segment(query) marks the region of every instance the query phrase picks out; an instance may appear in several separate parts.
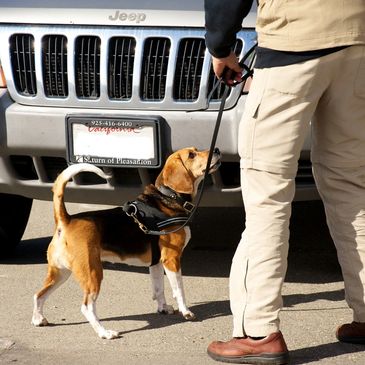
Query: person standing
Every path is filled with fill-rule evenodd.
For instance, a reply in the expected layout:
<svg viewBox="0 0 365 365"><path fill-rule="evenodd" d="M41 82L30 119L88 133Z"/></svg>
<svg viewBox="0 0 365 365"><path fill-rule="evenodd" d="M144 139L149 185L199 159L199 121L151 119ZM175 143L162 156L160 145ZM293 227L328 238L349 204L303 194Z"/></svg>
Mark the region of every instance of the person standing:
<svg viewBox="0 0 365 365"><path fill-rule="evenodd" d="M280 326L279 313L282 307L281 291L287 267L289 224L299 156L308 130L312 127L312 146L311 155L314 178L324 205L329 229L337 250L345 284L346 300L353 313L353 322L340 326L335 333L339 341L365 343L365 0L359 0L289 0L258 0L256 29L258 37L257 56L253 79L239 129L239 146L242 192L246 216L245 228L232 261L229 283L231 309L233 316L233 338L228 341L214 341L208 347L208 354L217 361L243 363L285 364L289 362L289 353ZM213 68L217 77L221 77L225 69L236 73L235 79L239 81L241 69L232 48L243 20L252 6L252 0L205 0L206 44L212 56Z"/></svg>

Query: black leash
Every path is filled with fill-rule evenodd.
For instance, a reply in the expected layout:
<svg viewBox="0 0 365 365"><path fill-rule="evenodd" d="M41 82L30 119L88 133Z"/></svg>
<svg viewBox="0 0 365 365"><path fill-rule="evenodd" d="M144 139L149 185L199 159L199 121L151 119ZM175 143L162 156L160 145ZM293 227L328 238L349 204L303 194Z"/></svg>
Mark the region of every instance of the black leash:
<svg viewBox="0 0 365 365"><path fill-rule="evenodd" d="M145 234L154 235L165 235L176 232L188 225L195 213L199 205L203 195L204 187L207 177L208 176L218 134L220 126L225 104L230 88L227 84L225 87L223 94L213 134L206 167L203 179L201 183L200 189L197 201L196 203L190 211L188 217L186 217L186 221L178 227L174 229L166 231L167 230L157 231L148 229L137 217L137 208L133 211L129 211L125 210L126 214L132 217L139 227Z"/></svg>
<svg viewBox="0 0 365 365"><path fill-rule="evenodd" d="M211 98L218 86L223 82L224 84L224 91L222 96L215 126L213 133L206 167L203 179L201 183L200 190L195 206L191 204L189 205L193 206L189 211L189 216L187 217L185 222L178 227L174 229L166 231L167 230L158 231L154 230L150 230L137 218L137 210L131 211L125 210L126 214L132 217L139 227L145 234L156 235L165 235L176 232L188 225L195 213L199 205L203 195L204 187L206 181L209 174L210 167L214 152L217 138L219 130L226 101L230 88L242 83L245 84L248 78L253 77L253 67L255 60L256 53L255 52L257 44L254 44L246 53L239 63L244 71L240 81L234 80L235 73L231 73L231 77L233 84L229 86L226 79L224 79L225 73L223 73L222 77L217 80L207 98L207 110Z"/></svg>

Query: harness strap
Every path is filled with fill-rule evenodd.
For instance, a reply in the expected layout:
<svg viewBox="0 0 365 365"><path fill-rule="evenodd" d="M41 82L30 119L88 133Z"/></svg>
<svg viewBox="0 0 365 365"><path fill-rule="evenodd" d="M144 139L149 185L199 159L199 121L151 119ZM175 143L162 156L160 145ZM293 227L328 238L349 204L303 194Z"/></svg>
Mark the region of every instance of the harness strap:
<svg viewBox="0 0 365 365"><path fill-rule="evenodd" d="M140 201L134 201L132 202L128 202L123 205L123 210L128 216L132 217L135 222L139 227L145 234L154 235L161 235L162 229L178 224L183 225L188 221L188 217L184 215L185 216L181 216L171 217L166 215L156 208L148 206L148 205Z"/></svg>

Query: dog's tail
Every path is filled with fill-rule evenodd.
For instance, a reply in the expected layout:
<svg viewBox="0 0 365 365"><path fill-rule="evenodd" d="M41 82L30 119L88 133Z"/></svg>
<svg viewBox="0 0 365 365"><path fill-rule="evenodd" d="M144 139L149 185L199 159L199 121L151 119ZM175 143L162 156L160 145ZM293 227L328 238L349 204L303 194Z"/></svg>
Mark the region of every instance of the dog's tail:
<svg viewBox="0 0 365 365"><path fill-rule="evenodd" d="M86 163L81 163L72 165L65 169L57 178L54 184L53 189L53 195L54 215L56 224L60 221L67 224L69 221L70 217L66 209L64 201L64 194L65 188L69 180L79 173L84 172L92 172L96 174L105 179L111 178L111 175L109 175L99 168L94 165Z"/></svg>

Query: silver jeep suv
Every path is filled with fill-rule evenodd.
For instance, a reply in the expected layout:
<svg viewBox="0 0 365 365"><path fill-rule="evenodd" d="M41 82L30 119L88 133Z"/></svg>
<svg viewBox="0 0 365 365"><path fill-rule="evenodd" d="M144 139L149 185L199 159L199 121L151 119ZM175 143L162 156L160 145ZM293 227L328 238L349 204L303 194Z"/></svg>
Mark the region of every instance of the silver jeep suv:
<svg viewBox="0 0 365 365"><path fill-rule="evenodd" d="M66 0L55 2L47 0L1 0L0 5L0 212L0 250L11 248L20 240L27 222L33 199L52 200L51 187L57 175L70 163L89 161L113 173L113 180L106 181L89 174L81 174L69 183L66 197L67 201L90 203L120 204L136 196L146 184L153 182L166 156L181 147L192 146L202 149L209 147L223 90L220 86L212 95L209 104L207 98L215 82L211 66L211 58L204 43L204 21L203 0L167 1L128 0L124 1ZM245 92L238 86L229 92L217 145L223 154L223 162L220 169L207 184L202 203L206 206L237 206L242 204L239 185L239 161L237 153L237 128L245 103ZM297 199L310 199L316 196L306 149L299 164L297 183ZM234 50L241 58L255 43L255 6L244 22Z"/></svg>

